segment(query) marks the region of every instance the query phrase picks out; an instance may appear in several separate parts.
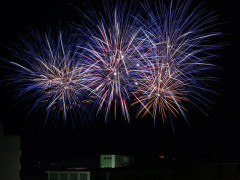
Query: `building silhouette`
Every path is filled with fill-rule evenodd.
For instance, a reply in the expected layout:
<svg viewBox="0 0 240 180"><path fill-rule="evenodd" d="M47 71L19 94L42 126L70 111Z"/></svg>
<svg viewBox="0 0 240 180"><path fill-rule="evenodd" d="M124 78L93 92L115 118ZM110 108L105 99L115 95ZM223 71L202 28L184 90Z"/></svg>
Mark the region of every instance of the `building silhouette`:
<svg viewBox="0 0 240 180"><path fill-rule="evenodd" d="M162 155L156 156L141 156L143 155L134 156L107 154L99 156L100 160L99 168L72 168L47 171L48 175L48 180L194 180L240 180L240 175L239 170L240 164L236 162L229 160L216 161L212 160L196 159L180 159L170 158Z"/></svg>
<svg viewBox="0 0 240 180"><path fill-rule="evenodd" d="M3 123L4 122L0 121L0 180L20 180L20 172L21 168L20 159L21 154L20 145L20 137L19 135L5 134L3 128Z"/></svg>

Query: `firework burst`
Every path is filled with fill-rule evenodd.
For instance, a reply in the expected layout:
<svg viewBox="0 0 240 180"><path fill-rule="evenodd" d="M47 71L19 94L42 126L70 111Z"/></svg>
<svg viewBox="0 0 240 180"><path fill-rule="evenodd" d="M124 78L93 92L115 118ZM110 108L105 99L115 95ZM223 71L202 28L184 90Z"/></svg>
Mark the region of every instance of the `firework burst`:
<svg viewBox="0 0 240 180"><path fill-rule="evenodd" d="M105 118L106 120L112 105L116 116L117 106L120 106L123 115L125 119L130 120L128 109L129 93L129 89L134 82L131 78L132 69L136 66L136 60L140 57L139 50L143 41L137 39L139 30L130 14L131 6L127 8L127 4L121 5L117 3L115 8L111 8L109 4L105 5L107 20L104 15L100 14L100 18L93 21L97 30L95 31L88 31L89 43L88 47L83 47L87 52L85 56L86 59L94 70L93 79L95 85L92 92L97 96L95 104L98 104L98 111L105 108ZM96 19L97 15L94 16Z"/></svg>
<svg viewBox="0 0 240 180"><path fill-rule="evenodd" d="M209 52L218 47L208 42L208 38L221 34L217 32L211 32L210 28L214 26L215 19L216 17L211 14L204 15L204 12L199 10L197 8L191 12L187 11L191 1L181 4L178 1L175 7L172 0L169 6L166 6L162 3L154 3L155 8L153 9L147 2L143 6L148 18L141 18L143 33L146 37L145 42L146 49L151 47L147 57L143 58L148 60L148 65L142 68L144 73L139 73L137 92L133 93L136 99L133 105L138 103L142 105L138 115L143 112L143 116L148 112L153 116L155 121L157 109L162 116L163 122L167 117L166 113L175 115L181 113L186 120L185 113L186 110L183 106L181 102L188 101L197 106L191 99L195 99L199 102L207 101L207 99L201 96L199 92L202 91L211 91L201 86L203 81L205 82L213 78L208 76L208 71L214 67L208 60L215 56Z"/></svg>
<svg viewBox="0 0 240 180"><path fill-rule="evenodd" d="M79 57L77 52L79 51L76 47L76 42L69 40L65 42L61 31L57 35L57 41L54 41L54 36L50 34L43 36L36 32L33 32L32 37L24 38L23 37L24 47L20 47L16 55L21 62L11 62L16 68L17 72L16 76L12 78L18 85L19 96L27 98L34 98L35 102L31 109L34 110L38 109L41 105L46 107L47 115L46 119L50 116L58 120L60 113L66 121L67 113L69 111L72 117L72 118L81 112L80 109L84 109L85 103L84 98L88 90L88 78L90 75L89 69L84 68L80 62Z"/></svg>
<svg viewBox="0 0 240 180"><path fill-rule="evenodd" d="M136 87L137 91L136 93L133 93L135 97L135 101L132 105L139 103L143 106L142 107L137 116L145 110L143 117L149 112L154 118L154 123L156 118L157 112L161 114L163 121L166 119L166 111L168 111L175 115L179 113L179 110L184 115L183 111L185 108L181 104L182 101L187 100L186 96L187 92L184 87L188 85L187 80L183 81L181 77L182 75L178 70L174 69L167 64L161 64L161 66L147 67L144 73L141 74L139 79L136 79L137 85ZM152 109L152 112L149 110Z"/></svg>
<svg viewBox="0 0 240 180"><path fill-rule="evenodd" d="M104 12L97 12L93 10L89 10L90 15L82 14L87 21L76 28L80 33L74 35L67 39L60 32L55 39L50 33L43 37L38 33L33 33L33 37L23 39L24 46L20 48L16 55L19 61L11 61L17 73L11 80L18 84L18 95L35 101L32 110L37 110L41 106L45 106L47 113L47 118L52 117L59 118L61 113L64 120L68 114L73 118L83 117L90 102L94 103L92 109L97 109L97 114L102 110L105 114L105 120L107 120L111 111L117 116L117 109L120 107L123 117L130 122L129 105L140 106L137 116L149 114L156 120L158 112L164 122L168 117L181 115L186 119L185 113L187 109L184 105L186 101L198 107L199 102L205 104L209 100L203 96L201 92L212 92L207 86L209 80L213 80L208 71L217 68L209 60L213 58L212 50L219 48L218 44L211 43L211 38L221 33L212 31L215 26L216 18L213 13L206 13L198 7L191 11L189 9L190 1L173 3L173 0L167 5L160 1L156 1L151 5L146 2L140 7L132 1L122 3L117 0L116 2L108 1L103 1Z"/></svg>

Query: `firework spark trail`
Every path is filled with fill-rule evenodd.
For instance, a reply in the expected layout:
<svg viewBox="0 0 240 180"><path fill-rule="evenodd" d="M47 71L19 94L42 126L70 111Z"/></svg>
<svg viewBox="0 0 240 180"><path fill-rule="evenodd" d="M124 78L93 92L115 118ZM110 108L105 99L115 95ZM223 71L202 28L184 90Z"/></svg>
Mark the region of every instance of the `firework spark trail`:
<svg viewBox="0 0 240 180"><path fill-rule="evenodd" d="M137 60L141 55L139 50L144 40L142 39L138 40L138 32L140 31L130 14L131 6L128 8L126 3L121 6L117 3L115 7L110 7L111 3L108 2L105 6L105 12L108 18L104 18L103 13L94 22L97 30L93 32L90 29L88 37L90 37L88 47L82 47L89 53L86 53L86 59L89 60L89 64L96 64L92 66L94 69L93 80L97 82L95 87L93 87L93 91L97 96L95 104L98 104L98 112L104 109L105 111L105 121L108 117L111 107L113 107L115 116L116 117L117 106L120 106L123 115L126 120L130 120L128 109L129 97L129 89L134 81L131 79L134 66L136 70L136 64ZM94 15L95 19L98 15Z"/></svg>
<svg viewBox="0 0 240 180"><path fill-rule="evenodd" d="M144 58L149 60L148 64L145 68L145 73L140 73L137 82L138 86L136 91L134 93L135 101L132 105L139 103L142 107L138 114L143 113L144 117L148 112L152 115L155 122L157 109L161 115L164 122L167 117L167 112L169 112L175 116L180 113L185 117L185 113L186 109L183 107L182 102L189 101L194 105L197 104L190 100L193 98L199 102L203 103L206 99L202 97L198 91L207 91L207 88L201 87L202 80L209 80L214 78L209 77L207 71L215 67L208 60L214 56L211 52L211 50L218 48L216 45L209 43L208 39L221 33L216 32L211 32L211 29L215 24L216 17L212 14L206 14L202 11L200 11L198 7L191 12L187 11L190 5L190 0L182 4L178 1L174 7L173 1L171 1L169 7L160 2L156 1L153 9L148 3L142 4L149 19L141 18L143 33L146 36L145 49L152 47L148 54L148 56Z"/></svg>
<svg viewBox="0 0 240 180"><path fill-rule="evenodd" d="M50 33L44 37L35 31L32 35L32 39L28 37L27 40L23 38L24 47L20 49L20 51L15 54L21 62L10 62L17 68L17 75L13 78L19 85L19 96L26 96L29 98L33 98L33 94L36 99L34 104L31 109L33 110L42 105L46 106L47 115L46 120L49 116L58 119L62 111L64 120L66 120L68 110L73 118L79 114L81 108L84 109L84 97L85 97L89 87L89 79L91 76L91 69L81 64L78 56L79 51L76 47L76 43L70 39L64 43L63 36L61 32L58 33L56 42Z"/></svg>

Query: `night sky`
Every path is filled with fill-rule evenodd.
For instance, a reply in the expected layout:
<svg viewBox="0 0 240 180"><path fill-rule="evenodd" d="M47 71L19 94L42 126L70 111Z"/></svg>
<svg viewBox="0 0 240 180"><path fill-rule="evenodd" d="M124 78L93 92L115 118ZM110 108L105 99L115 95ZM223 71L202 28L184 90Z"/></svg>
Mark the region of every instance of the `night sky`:
<svg viewBox="0 0 240 180"><path fill-rule="evenodd" d="M240 127L239 117L237 113L239 110L239 61L240 42L239 41L239 7L236 1L231 0L227 1L221 1L213 0L203 2L208 8L208 10L215 10L219 17L220 24L217 28L226 35L219 37L218 41L229 44L217 51L218 56L214 62L222 68L222 71L217 71L214 75L221 80L211 86L219 94L206 94L205 96L211 100L213 104L209 104L209 108L201 106L207 113L210 117L207 117L200 111L190 105L185 106L188 108L187 115L189 126L180 115L178 119L174 119L175 133L172 129L171 123L168 121L163 125L159 116L155 127L151 117L147 115L144 119L132 117L130 124L121 118L111 118L107 124L104 121L103 117L99 116L93 119L89 126L85 124L79 125L74 129L68 124L64 126L58 125L56 129L54 125L48 124L44 128L44 117L40 112L35 114L30 118L26 118L27 111L26 106L29 102L21 102L13 98L13 86L9 86L3 81L6 74L11 73L11 71L1 67L1 102L1 117L4 121L5 128L6 133L19 133L22 137L22 162L37 162L41 161L48 162L64 159L66 156L74 157L68 154L78 154L79 158L86 156L94 156L103 153L123 153L132 154L136 153L153 154L169 154L170 156L195 157L209 157L214 153L219 153L222 157L240 159L239 149L240 137L239 129ZM58 0L14 1L8 0L5 4L1 4L0 8L1 26L0 57L11 59L12 53L6 47L13 47L13 43L18 43L20 34L24 35L28 34L30 28L38 29L44 33L48 26L54 30L60 23L62 27L69 27L70 22L81 23L81 17L71 4L81 8L79 1L75 0L56 1ZM203 1L197 0L192 0L195 5ZM97 2L92 1L97 8Z"/></svg>

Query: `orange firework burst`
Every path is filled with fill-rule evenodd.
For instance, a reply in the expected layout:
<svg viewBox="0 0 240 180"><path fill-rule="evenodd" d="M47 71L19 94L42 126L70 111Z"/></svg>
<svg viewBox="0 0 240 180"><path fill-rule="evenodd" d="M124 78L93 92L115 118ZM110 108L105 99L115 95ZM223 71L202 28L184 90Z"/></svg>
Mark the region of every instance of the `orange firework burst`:
<svg viewBox="0 0 240 180"><path fill-rule="evenodd" d="M184 111L187 111L181 104L182 102L187 100L186 96L188 92L184 87L188 84L187 80L181 80L182 73L178 68L172 67L169 63L163 64L164 63L159 64L154 65L152 63L151 67L148 67L146 73L139 74L140 78L136 80L137 89L135 93L133 93L136 98L132 105L139 103L143 106L137 114L138 117L142 112L144 117L149 112L154 118L154 122L156 117L157 111L161 114L164 123L167 116L166 110L170 112L175 116L180 113L184 116Z"/></svg>

